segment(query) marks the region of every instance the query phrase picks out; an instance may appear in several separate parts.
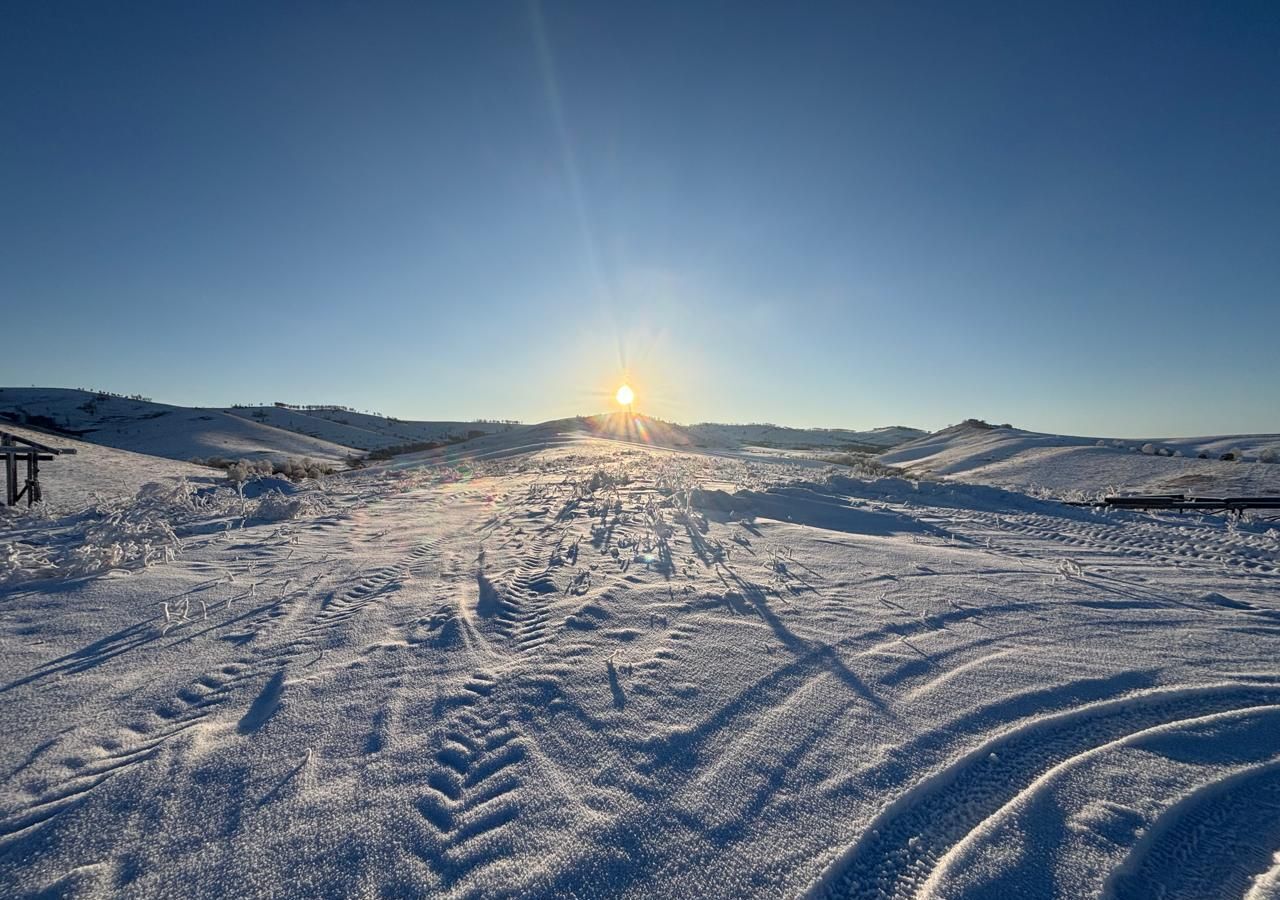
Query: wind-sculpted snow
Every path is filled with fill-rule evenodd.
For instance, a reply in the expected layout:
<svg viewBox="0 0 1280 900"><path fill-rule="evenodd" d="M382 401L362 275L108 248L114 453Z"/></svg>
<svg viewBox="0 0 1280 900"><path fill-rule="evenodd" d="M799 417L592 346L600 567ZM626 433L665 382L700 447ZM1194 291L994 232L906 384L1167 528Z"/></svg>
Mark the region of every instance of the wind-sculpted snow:
<svg viewBox="0 0 1280 900"><path fill-rule="evenodd" d="M344 897L348 896L1075 897L1273 896L1280 839L1279 532L1266 522L1091 512L989 487L857 476L804 461L643 447L559 430L480 438L468 453L430 454L301 486L264 482L242 490L171 481L66 517L21 517L5 524L0 562L0 885L5 896Z"/></svg>

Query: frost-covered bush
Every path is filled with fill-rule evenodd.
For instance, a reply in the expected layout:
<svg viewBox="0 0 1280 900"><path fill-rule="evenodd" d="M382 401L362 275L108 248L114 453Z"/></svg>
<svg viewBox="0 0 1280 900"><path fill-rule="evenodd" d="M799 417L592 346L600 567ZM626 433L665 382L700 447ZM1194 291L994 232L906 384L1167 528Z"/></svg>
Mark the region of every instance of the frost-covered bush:
<svg viewBox="0 0 1280 900"><path fill-rule="evenodd" d="M307 506L304 499L300 497L287 497L277 491L270 491L259 500L257 507L253 514L254 522L277 522L295 519L302 515Z"/></svg>
<svg viewBox="0 0 1280 900"><path fill-rule="evenodd" d="M234 483L242 483L256 477L276 475L283 475L291 480L298 481L308 478L314 479L335 473L333 466L308 459L289 458L283 461L274 461L267 459L261 459L254 461L242 459L236 463L226 463L227 478ZM215 464L210 459L209 464Z"/></svg>
<svg viewBox="0 0 1280 900"><path fill-rule="evenodd" d="M273 475L273 464L268 460L251 461L243 459L238 462L230 464L227 468L227 478L234 483L242 483L260 475Z"/></svg>
<svg viewBox="0 0 1280 900"><path fill-rule="evenodd" d="M139 569L172 561L181 551L180 533L193 526L225 521L226 526L282 521L320 512L328 505L324 493L318 490L304 490L287 497L277 489L268 490L256 499L228 486L197 488L182 480L174 484L145 484L133 499L106 501L70 517L32 521L32 515L14 519L12 524L23 529L23 539L0 541L0 586L44 579L92 576L116 569Z"/></svg>
<svg viewBox="0 0 1280 900"><path fill-rule="evenodd" d="M1258 461L1265 463L1275 463L1280 462L1280 453L1275 448L1269 447L1262 450L1259 454Z"/></svg>
<svg viewBox="0 0 1280 900"><path fill-rule="evenodd" d="M1157 449L1153 443L1147 443L1141 446L1141 452L1145 455L1156 455Z"/></svg>
<svg viewBox="0 0 1280 900"><path fill-rule="evenodd" d="M854 469L857 476L867 480L872 480L883 477L891 477L901 475L901 470L879 462L869 454L861 453L841 453L821 457L825 462Z"/></svg>
<svg viewBox="0 0 1280 900"><path fill-rule="evenodd" d="M1105 439L1099 439L1095 445L1103 449L1109 445Z"/></svg>
<svg viewBox="0 0 1280 900"><path fill-rule="evenodd" d="M113 569L141 568L173 560L182 546L173 524L196 511L194 492L185 481L173 486L145 484L134 499L100 504L71 519L66 527L51 527L22 542L12 542L0 557L0 585L52 577L67 578L98 574Z"/></svg>
<svg viewBox="0 0 1280 900"><path fill-rule="evenodd" d="M292 480L299 481L306 478L317 479L324 475L334 474L334 468L330 465L313 461L309 459L296 459L290 458L281 463L277 463L272 474L282 474Z"/></svg>

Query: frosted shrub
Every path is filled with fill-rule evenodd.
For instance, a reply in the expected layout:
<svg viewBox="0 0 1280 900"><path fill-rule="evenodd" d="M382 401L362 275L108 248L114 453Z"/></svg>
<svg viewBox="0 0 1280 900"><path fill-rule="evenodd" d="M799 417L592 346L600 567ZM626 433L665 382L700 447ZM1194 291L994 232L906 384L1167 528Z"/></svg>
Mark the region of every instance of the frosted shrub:
<svg viewBox="0 0 1280 900"><path fill-rule="evenodd" d="M1147 443L1141 446L1141 452L1145 455L1154 455L1157 453L1157 449L1153 443Z"/></svg>
<svg viewBox="0 0 1280 900"><path fill-rule="evenodd" d="M178 531L188 524L230 517L245 516L255 508L236 491L225 488L197 490L185 481L165 484L153 483L142 486L133 499L106 501L73 516L39 523L39 527L28 531L23 540L0 543L0 586L49 578L71 578L95 575L114 569L139 569L172 561L182 549ZM283 518L287 510L269 506L266 511ZM299 504L299 512L321 503L322 499Z"/></svg>
<svg viewBox="0 0 1280 900"><path fill-rule="evenodd" d="M258 522L276 522L290 520L297 518L303 513L305 506L304 501L300 498L289 498L277 491L270 491L261 498L253 515L253 519Z"/></svg>
<svg viewBox="0 0 1280 900"><path fill-rule="evenodd" d="M274 474L282 474L291 479L297 481L307 478L316 479L324 475L333 473L333 467L304 458L300 460L296 459L288 459L275 467Z"/></svg>
<svg viewBox="0 0 1280 900"><path fill-rule="evenodd" d="M1275 448L1269 447L1262 450L1259 454L1258 461L1265 463L1275 463L1280 462L1280 453Z"/></svg>
<svg viewBox="0 0 1280 900"><path fill-rule="evenodd" d="M56 521L40 534L39 539L13 543L0 557L0 585L52 577L70 578L97 574L113 569L141 568L173 560L182 546L173 524L195 513L192 490L184 481L175 486L145 484L133 500L103 503L67 520L69 524L62 527Z"/></svg>
<svg viewBox="0 0 1280 900"><path fill-rule="evenodd" d="M273 462L267 459L252 461L245 459L226 465L228 479L234 483L241 484L254 478L275 475L283 475L293 481L300 481L308 478L317 479L324 475L334 474L333 466L308 459L290 458L280 462Z"/></svg>
<svg viewBox="0 0 1280 900"><path fill-rule="evenodd" d="M227 469L227 478L234 483L243 483L258 475L273 475L273 464L268 460L251 461L246 459L241 459L240 461L229 465Z"/></svg>
<svg viewBox="0 0 1280 900"><path fill-rule="evenodd" d="M840 453L821 457L825 462L854 469L854 476L866 480L873 480L883 477L893 477L901 474L900 470L877 461L874 457L864 453Z"/></svg>

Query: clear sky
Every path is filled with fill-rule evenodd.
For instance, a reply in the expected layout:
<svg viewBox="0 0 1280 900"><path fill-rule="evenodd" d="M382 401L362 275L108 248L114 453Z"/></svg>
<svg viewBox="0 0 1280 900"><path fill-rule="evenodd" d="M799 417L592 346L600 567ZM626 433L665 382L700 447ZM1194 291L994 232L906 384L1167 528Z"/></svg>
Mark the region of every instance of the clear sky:
<svg viewBox="0 0 1280 900"><path fill-rule="evenodd" d="M971 415L1043 430L1122 436L1280 430L1280 3L1214 3L641 3L89 2L7 3L0 21L0 383L100 387L176 403L333 402L415 418L517 417L527 421L600 411L628 368L642 410L678 421L768 421L800 425L940 427Z"/></svg>

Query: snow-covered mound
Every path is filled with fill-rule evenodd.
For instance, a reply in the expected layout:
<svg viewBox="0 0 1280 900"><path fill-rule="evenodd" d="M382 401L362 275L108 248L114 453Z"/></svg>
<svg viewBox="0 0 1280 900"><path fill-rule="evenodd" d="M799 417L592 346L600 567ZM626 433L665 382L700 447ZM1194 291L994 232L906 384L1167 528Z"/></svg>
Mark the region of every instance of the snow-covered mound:
<svg viewBox="0 0 1280 900"><path fill-rule="evenodd" d="M354 451L349 447L278 428L217 409L190 408L70 389L0 387L0 421L23 424L107 446L177 460L217 458L240 459L303 457L338 462Z"/></svg>
<svg viewBox="0 0 1280 900"><path fill-rule="evenodd" d="M5 897L916 897L1199 897L1273 892L1280 806L1280 532L1262 522L1082 510L983 485L855 476L774 456L679 449L657 423L606 418L547 423L299 486L265 480L246 492L179 484L141 489L136 500L64 518L8 520L0 553L0 879Z"/></svg>
<svg viewBox="0 0 1280 900"><path fill-rule="evenodd" d="M1262 461L1280 453L1280 435L1265 434L1165 439L1102 439L1037 433L969 422L957 425L899 446L877 457L880 461L916 475L988 484L1019 490L1039 489L1059 494L1078 492L1090 494L1111 490L1245 495L1280 494L1280 464ZM1229 452L1236 458L1228 462L1219 458Z"/></svg>

